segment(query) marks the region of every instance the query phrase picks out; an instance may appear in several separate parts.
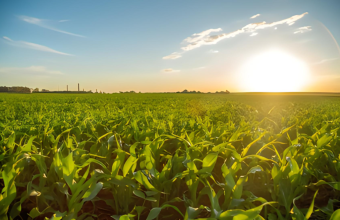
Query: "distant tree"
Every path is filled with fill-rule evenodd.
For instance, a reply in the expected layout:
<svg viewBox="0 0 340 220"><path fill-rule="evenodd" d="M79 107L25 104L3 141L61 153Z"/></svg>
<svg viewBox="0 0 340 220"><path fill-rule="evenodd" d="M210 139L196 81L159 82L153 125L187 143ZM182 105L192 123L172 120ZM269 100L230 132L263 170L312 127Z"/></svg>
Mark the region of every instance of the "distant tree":
<svg viewBox="0 0 340 220"><path fill-rule="evenodd" d="M0 87L0 92L8 92L9 91L9 87L2 87L4 86Z"/></svg>
<svg viewBox="0 0 340 220"><path fill-rule="evenodd" d="M39 92L39 88L35 88L32 92L34 93Z"/></svg>
<svg viewBox="0 0 340 220"><path fill-rule="evenodd" d="M31 93L31 89L27 87L17 86L13 86L15 87L10 87L8 88L8 92L21 93Z"/></svg>
<svg viewBox="0 0 340 220"><path fill-rule="evenodd" d="M217 91L215 92L217 93L227 94L231 93L227 90L225 91L219 91L221 92Z"/></svg>
<svg viewBox="0 0 340 220"><path fill-rule="evenodd" d="M178 91L178 92L175 93L202 93L202 92L194 90L193 91L189 91L186 89L181 92Z"/></svg>
<svg viewBox="0 0 340 220"><path fill-rule="evenodd" d="M42 89L42 92L48 92L50 91L46 89Z"/></svg>

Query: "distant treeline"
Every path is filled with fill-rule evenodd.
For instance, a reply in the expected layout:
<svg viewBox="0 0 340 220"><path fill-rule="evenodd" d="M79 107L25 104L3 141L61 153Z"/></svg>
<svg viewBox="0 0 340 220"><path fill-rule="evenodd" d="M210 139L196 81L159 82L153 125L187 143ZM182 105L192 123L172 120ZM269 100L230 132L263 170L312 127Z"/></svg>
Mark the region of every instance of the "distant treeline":
<svg viewBox="0 0 340 220"><path fill-rule="evenodd" d="M203 92L192 90L194 91L189 91L185 89L186 90L184 90L181 92L178 91L178 92L175 93L203 93ZM220 93L227 94L231 93L227 90L223 91L217 91L214 93ZM210 93L212 92L207 92Z"/></svg>
<svg viewBox="0 0 340 220"><path fill-rule="evenodd" d="M33 90L33 93L92 93L92 91L42 91L34 92Z"/></svg>
<svg viewBox="0 0 340 220"><path fill-rule="evenodd" d="M13 93L92 93L92 91L51 91L44 89L41 90L41 92L38 88L32 89L27 87L19 86L8 87L4 86L0 86L0 92Z"/></svg>
<svg viewBox="0 0 340 220"><path fill-rule="evenodd" d="M39 88L32 89L27 87L19 86L8 87L4 86L0 86L0 92L19 93L94 93L90 90L91 91L50 91L45 89L39 90ZM178 93L203 93L205 92L195 91L189 91L185 89L186 90L175 92ZM215 93L229 94L230 92L227 90L223 91L216 91ZM128 91L122 92L124 91L119 91L119 93L137 93L134 91ZM101 91L99 92L96 91L95 93L97 93L106 94L106 93ZM174 93L172 92L164 92L167 93ZM214 93L212 92L206 92L209 93Z"/></svg>
<svg viewBox="0 0 340 220"><path fill-rule="evenodd" d="M41 89L43 90L39 91L39 88L34 88L36 89L33 89L32 93L92 93L92 91L50 91L46 89Z"/></svg>
<svg viewBox="0 0 340 220"><path fill-rule="evenodd" d="M21 93L31 93L31 89L27 87L18 86L8 87L1 86L0 88L0 92L6 92Z"/></svg>

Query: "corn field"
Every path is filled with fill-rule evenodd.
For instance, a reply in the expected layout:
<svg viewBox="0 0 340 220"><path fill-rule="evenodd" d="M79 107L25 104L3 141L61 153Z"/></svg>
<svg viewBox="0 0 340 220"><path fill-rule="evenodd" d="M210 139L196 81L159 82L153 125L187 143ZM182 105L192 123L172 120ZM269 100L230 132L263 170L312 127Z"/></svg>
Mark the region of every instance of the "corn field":
<svg viewBox="0 0 340 220"><path fill-rule="evenodd" d="M26 94L0 94L0 154L1 172L0 185L0 219L38 219L69 220L114 219L118 220L141 219L196 219L223 220L268 219L273 220L340 219L340 97L271 95L176 94Z"/></svg>

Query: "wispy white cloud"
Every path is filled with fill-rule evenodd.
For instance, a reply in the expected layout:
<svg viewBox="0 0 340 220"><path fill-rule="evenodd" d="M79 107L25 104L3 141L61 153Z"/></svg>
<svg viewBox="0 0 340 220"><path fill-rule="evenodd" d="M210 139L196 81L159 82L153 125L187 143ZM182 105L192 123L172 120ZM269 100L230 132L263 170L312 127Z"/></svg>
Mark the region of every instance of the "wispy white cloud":
<svg viewBox="0 0 340 220"><path fill-rule="evenodd" d="M176 59L182 57L181 54L182 53L175 52L171 54L162 58L163 59L167 60L168 59Z"/></svg>
<svg viewBox="0 0 340 220"><path fill-rule="evenodd" d="M181 71L179 70L175 70L171 68L166 68L168 69L163 69L162 72L169 73L176 73Z"/></svg>
<svg viewBox="0 0 340 220"><path fill-rule="evenodd" d="M187 46L180 48L184 51L189 51L193 49L201 47L203 45L215 44L221 40L227 38L233 37L239 34L241 30L238 30L227 34L211 35L213 36L207 35L206 35L202 38L196 40L198 41L193 41L189 42L187 41L189 44Z"/></svg>
<svg viewBox="0 0 340 220"><path fill-rule="evenodd" d="M209 29L202 32L193 34L192 36L185 39L184 38L184 42L190 43L194 43L204 38L210 34L210 33L215 32L219 32L223 30L220 28L216 28L218 29Z"/></svg>
<svg viewBox="0 0 340 220"><path fill-rule="evenodd" d="M252 19L253 19L260 16L260 14L257 14L255 15L251 17L249 18Z"/></svg>
<svg viewBox="0 0 340 220"><path fill-rule="evenodd" d="M299 20L309 13L307 12L299 15L295 15L291 17L281 20L270 23L266 23L265 21L257 23L251 23L245 26L240 29L233 31L229 33L224 33L216 35L209 35L213 32L219 32L223 30L221 28L213 29L209 29L200 33L196 33L189 37L183 40L183 42L188 44L181 48L181 52L177 52L165 57L170 57L174 54L182 54L187 51L194 50L192 49L198 48L204 45L208 45L215 44L224 39L232 38L240 34L245 33L253 33L256 31L267 28L274 27L278 25L285 24L292 25L298 20ZM180 58L174 55L175 59ZM251 36L256 36L252 34Z"/></svg>
<svg viewBox="0 0 340 220"><path fill-rule="evenodd" d="M72 35L70 36L82 37L84 38L85 36L61 30L53 27L49 24L47 24L51 22L48 20L42 19L26 16L19 16L19 17L21 20L31 24L33 24L47 29L58 32L65 34ZM69 20L61 20L58 22L64 22Z"/></svg>
<svg viewBox="0 0 340 220"><path fill-rule="evenodd" d="M195 48L196 47L200 47L200 45L196 45L196 42L198 42L206 38L209 34L215 32L219 32L223 30L220 28L216 28L218 29L209 29L199 33L196 33L189 37L183 40L183 43L189 43L189 47L188 48L184 47L182 47L182 52L175 52L167 56L163 57L163 59L177 59L181 57L184 51L187 51Z"/></svg>
<svg viewBox="0 0 340 220"><path fill-rule="evenodd" d="M249 36L253 37L251 36L255 36L259 33L254 32Z"/></svg>
<svg viewBox="0 0 340 220"><path fill-rule="evenodd" d="M317 65L326 63L334 61L340 59L340 58L332 58L328 59L324 59L320 61L314 63L314 65Z"/></svg>
<svg viewBox="0 0 340 220"><path fill-rule="evenodd" d="M212 49L207 52L209 53L219 53L219 51L218 50L214 50Z"/></svg>
<svg viewBox="0 0 340 220"><path fill-rule="evenodd" d="M70 54L61 52L53 49L46 46L41 45L29 42L21 41L15 41L9 38L10 37L3 36L3 39L5 39L7 43L13 46L23 47L24 48L36 50L53 53L57 54L71 56L75 56Z"/></svg>
<svg viewBox="0 0 340 220"><path fill-rule="evenodd" d="M4 36L3 35L3 39L7 40L8 41L12 42L13 40L8 37Z"/></svg>
<svg viewBox="0 0 340 220"><path fill-rule="evenodd" d="M0 68L0 73L20 74L26 74L37 75L35 74L42 75L61 75L65 74L59 71L51 70L50 70L43 66L31 66L29 67L14 67Z"/></svg>
<svg viewBox="0 0 340 220"><path fill-rule="evenodd" d="M301 27L297 29L298 30L294 32L294 34L301 33L303 33L308 32L312 30L311 27L312 26L303 26L305 27Z"/></svg>
<svg viewBox="0 0 340 220"><path fill-rule="evenodd" d="M57 22L68 22L70 20L60 20Z"/></svg>

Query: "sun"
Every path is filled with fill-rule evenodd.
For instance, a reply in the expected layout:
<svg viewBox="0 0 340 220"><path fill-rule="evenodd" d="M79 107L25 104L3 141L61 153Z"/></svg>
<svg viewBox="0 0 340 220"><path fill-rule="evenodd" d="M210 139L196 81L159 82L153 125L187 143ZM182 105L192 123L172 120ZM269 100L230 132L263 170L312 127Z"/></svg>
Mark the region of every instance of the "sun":
<svg viewBox="0 0 340 220"><path fill-rule="evenodd" d="M252 58L247 62L243 65L239 79L243 91L250 92L296 92L300 91L309 79L309 71L307 66L304 62L285 52L277 49L274 49L258 55Z"/></svg>

